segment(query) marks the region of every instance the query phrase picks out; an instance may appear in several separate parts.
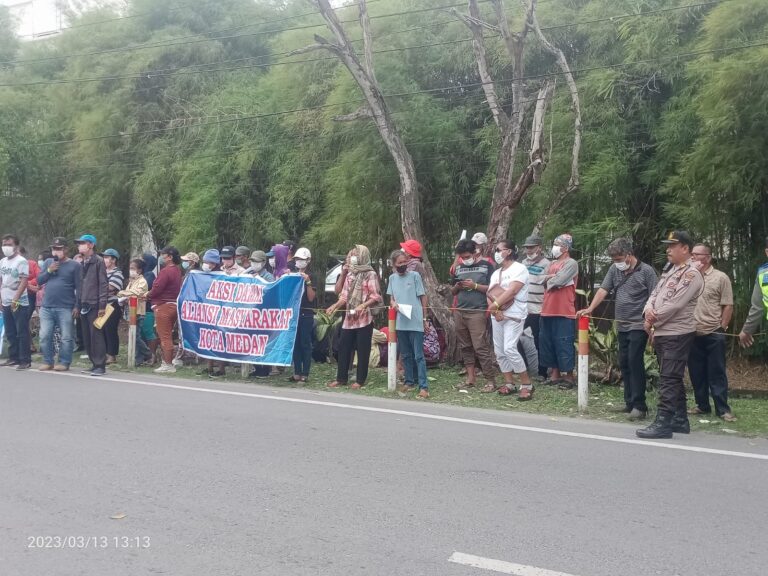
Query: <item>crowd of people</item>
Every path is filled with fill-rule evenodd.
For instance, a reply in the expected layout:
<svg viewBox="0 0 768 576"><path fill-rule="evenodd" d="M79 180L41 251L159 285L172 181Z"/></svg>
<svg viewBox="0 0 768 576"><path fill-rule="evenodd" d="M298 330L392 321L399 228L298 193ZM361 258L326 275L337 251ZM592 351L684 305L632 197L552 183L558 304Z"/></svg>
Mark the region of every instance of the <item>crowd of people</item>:
<svg viewBox="0 0 768 576"><path fill-rule="evenodd" d="M689 431L688 414L709 414L712 410L727 422L736 419L728 403L725 335L733 314L733 294L729 277L714 267L710 246L694 242L686 231L674 231L664 241L669 262L660 278L652 267L637 258L630 238L617 238L605 250L612 263L597 293L585 309L576 310L579 263L572 257L573 239L567 232L557 236L546 254L542 237L530 235L522 245L522 254L511 239L491 244L483 232L458 242L450 272L455 328L464 367L463 390L479 387L483 393L516 394L519 401L532 400L535 383L574 388L576 318L593 314L606 299L614 300L625 404L621 409L632 422L647 418L645 352L650 339L661 367L656 420L637 434L646 438L666 438ZM30 320L37 309L40 322L41 371L67 371L71 367L76 340L81 343L92 366L85 372L98 377L119 356L119 327L128 297L138 298L136 365L158 363L157 373L173 373L182 361L183 347L173 345L177 321L177 301L185 274L204 273L258 277L270 283L287 274L299 274L305 282L293 355L292 382L306 382L310 374L318 297L310 250L287 240L266 251L230 246L182 255L172 245L160 250L158 257L148 253L129 261L127 283L120 253L111 247L99 252L95 236L86 233L73 242L77 252L70 256L70 241L58 236L36 262L25 257L17 236L4 235L0 265L0 291L9 358L1 365L23 370L31 368ZM358 389L367 383L372 350L381 332L375 329L375 310L386 305L381 282L367 246L355 245L347 255L335 288L338 300L324 311L329 315L344 313L339 336L337 377L327 386ZM388 258L392 271L385 283L390 306L398 311L396 323L399 358L404 376L398 391L428 398L427 357L435 331L425 287L421 243L407 239ZM768 263L758 270L750 313L739 336L742 346L750 346L764 314L768 317ZM227 363L210 360L202 373L215 377L225 374ZM683 380L687 367L694 390L695 405L688 409ZM252 366L251 377L266 377L275 367ZM485 381L481 388L476 379L481 374Z"/></svg>

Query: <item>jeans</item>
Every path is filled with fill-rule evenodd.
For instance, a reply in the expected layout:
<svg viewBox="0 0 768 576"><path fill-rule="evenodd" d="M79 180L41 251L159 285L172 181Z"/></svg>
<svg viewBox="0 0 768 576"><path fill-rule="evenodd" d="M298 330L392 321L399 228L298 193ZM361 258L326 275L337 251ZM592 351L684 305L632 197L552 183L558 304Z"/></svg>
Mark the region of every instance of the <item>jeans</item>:
<svg viewBox="0 0 768 576"><path fill-rule="evenodd" d="M540 348L539 363L541 367L558 369L562 373L569 373L573 371L575 366L575 349L574 345L576 321L572 318L556 316L540 316Z"/></svg>
<svg viewBox="0 0 768 576"><path fill-rule="evenodd" d="M342 329L340 339L338 364L336 380L341 383L347 383L348 379L348 368L351 364L354 357L354 353L357 352L357 361L356 384L365 385L368 375L371 349L372 345L373 323L364 327L353 329Z"/></svg>
<svg viewBox="0 0 768 576"><path fill-rule="evenodd" d="M659 336L654 337L654 345L660 364L660 372L658 396L658 415L665 415L686 414L686 396L683 379L691 345L694 339L695 333L681 335Z"/></svg>
<svg viewBox="0 0 768 576"><path fill-rule="evenodd" d="M643 330L631 330L623 332L618 332L619 356L619 362L623 380L625 404L628 409L637 409L647 413L646 396L646 376L644 355L649 335Z"/></svg>
<svg viewBox="0 0 768 576"><path fill-rule="evenodd" d="M137 316L136 337L136 366L152 358L152 354L147 344L142 337L143 329L143 325L145 321L145 316Z"/></svg>
<svg viewBox="0 0 768 576"><path fill-rule="evenodd" d="M55 364L54 332L57 327L61 335L61 345L59 349L59 364L67 367L71 365L74 347L74 334L75 326L71 308L63 308L41 307L40 312L40 343L44 364L51 366Z"/></svg>
<svg viewBox="0 0 768 576"><path fill-rule="evenodd" d="M31 364L30 336L29 323L30 316L29 306L19 306L14 313L11 306L2 306L5 334L9 344L9 359L20 364Z"/></svg>
<svg viewBox="0 0 768 576"><path fill-rule="evenodd" d="M411 386L416 382L416 375L418 378L418 384L420 389L428 390L426 361L424 355L423 347L424 343L424 333L417 331L409 331L397 330L397 341L404 367L405 375L405 384Z"/></svg>
<svg viewBox="0 0 768 576"><path fill-rule="evenodd" d="M296 338L293 353L294 376L299 377L308 377L310 370L312 358L312 333L314 329L314 318L311 316L299 317Z"/></svg>
<svg viewBox="0 0 768 576"><path fill-rule="evenodd" d="M694 339L690 351L688 361L688 368L694 391L696 403L699 409L706 413L711 413L711 406L709 400L710 393L714 402L716 414L720 416L731 411L728 401L728 382L726 370L726 336L721 330L707 335L697 335Z"/></svg>
<svg viewBox="0 0 768 576"><path fill-rule="evenodd" d="M539 314L529 314L526 318L524 328L525 329L530 327L537 352L539 357L541 356L540 333L540 329L541 323ZM546 378L548 374L547 368L540 363L538 364L538 372L539 376Z"/></svg>

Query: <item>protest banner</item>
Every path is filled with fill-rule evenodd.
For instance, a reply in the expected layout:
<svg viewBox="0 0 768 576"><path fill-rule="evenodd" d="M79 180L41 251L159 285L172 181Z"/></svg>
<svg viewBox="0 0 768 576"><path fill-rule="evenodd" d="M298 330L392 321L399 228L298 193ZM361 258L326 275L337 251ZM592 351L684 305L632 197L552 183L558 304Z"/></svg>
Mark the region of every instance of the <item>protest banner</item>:
<svg viewBox="0 0 768 576"><path fill-rule="evenodd" d="M268 283L257 277L239 277L213 273L191 273L185 279L177 303L183 348L205 359L264 365L287 366L291 364L305 280L299 275L287 275L272 283Z"/></svg>

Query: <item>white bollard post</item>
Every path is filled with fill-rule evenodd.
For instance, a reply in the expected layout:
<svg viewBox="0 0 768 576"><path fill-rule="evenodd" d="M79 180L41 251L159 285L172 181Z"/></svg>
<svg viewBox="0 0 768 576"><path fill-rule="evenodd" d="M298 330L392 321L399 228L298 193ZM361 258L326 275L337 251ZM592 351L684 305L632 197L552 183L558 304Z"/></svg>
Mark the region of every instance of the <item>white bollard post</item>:
<svg viewBox="0 0 768 576"><path fill-rule="evenodd" d="M389 333L388 336L388 391L393 393L396 389L397 379L397 347L396 324L397 311L390 306L388 318L389 319L388 326Z"/></svg>
<svg viewBox="0 0 768 576"><path fill-rule="evenodd" d="M137 326L137 314L138 298L132 295L129 299L129 325L128 334L127 355L128 353L127 365L129 369L135 369L136 365L136 348Z"/></svg>
<svg viewBox="0 0 768 576"><path fill-rule="evenodd" d="M578 321L578 408L580 412L586 411L588 407L589 389L589 316L581 316Z"/></svg>

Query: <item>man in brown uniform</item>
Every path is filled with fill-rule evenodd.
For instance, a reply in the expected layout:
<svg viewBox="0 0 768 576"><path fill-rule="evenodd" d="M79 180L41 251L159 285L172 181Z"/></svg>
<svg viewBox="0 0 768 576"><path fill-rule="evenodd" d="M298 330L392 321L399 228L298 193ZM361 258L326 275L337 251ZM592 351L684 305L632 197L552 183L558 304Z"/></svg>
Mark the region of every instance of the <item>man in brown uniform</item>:
<svg viewBox="0 0 768 576"><path fill-rule="evenodd" d="M686 398L683 380L690 349L696 333L696 323L694 315L697 300L703 289L704 282L691 257L693 241L686 231L674 231L662 242L668 245L666 252L670 267L662 275L644 309L645 322L644 327L651 337L660 363L660 372L657 413L655 421L647 427L636 431L639 438L671 438L674 432L689 433L690 429L687 414Z"/></svg>
<svg viewBox="0 0 768 576"><path fill-rule="evenodd" d="M691 348L688 365L688 369L694 391L696 406L687 411L691 415L711 414L711 406L709 398L711 394L717 416L728 422L736 421L728 402L728 380L726 370L726 338L725 334L733 314L733 295L731 281L727 275L713 266L711 247L705 244L695 244L692 254L704 279L704 289L696 304L695 314L697 333Z"/></svg>

